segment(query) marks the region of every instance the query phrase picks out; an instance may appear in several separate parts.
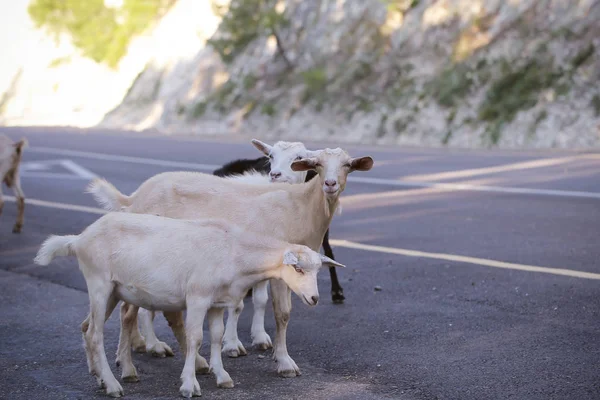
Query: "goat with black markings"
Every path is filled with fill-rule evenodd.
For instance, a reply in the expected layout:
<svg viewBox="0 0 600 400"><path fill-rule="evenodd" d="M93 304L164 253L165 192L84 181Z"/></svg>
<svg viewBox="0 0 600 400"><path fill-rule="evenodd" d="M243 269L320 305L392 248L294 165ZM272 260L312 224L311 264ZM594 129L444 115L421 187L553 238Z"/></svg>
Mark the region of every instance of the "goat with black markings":
<svg viewBox="0 0 600 400"><path fill-rule="evenodd" d="M289 162L289 166L295 160L280 160L280 154L282 149L287 149L298 144L305 148L301 143L292 143L280 141L271 146L258 140L251 141L257 149L266 155L255 159L239 159L228 163L213 172L214 175L222 177L228 177L245 174L254 171L269 177L274 182L279 182L281 177L281 168L272 169L271 165L277 165L283 162ZM337 270L330 267L331 293L333 303L340 304L344 302L345 297L337 276ZM318 174L314 171L309 171L305 174L302 172L294 172L288 168L293 175L286 176L289 183L297 183L308 182ZM329 228L323 239L322 245L325 255L331 259L335 259L332 249L329 243ZM303 174L306 177L302 180Z"/></svg>

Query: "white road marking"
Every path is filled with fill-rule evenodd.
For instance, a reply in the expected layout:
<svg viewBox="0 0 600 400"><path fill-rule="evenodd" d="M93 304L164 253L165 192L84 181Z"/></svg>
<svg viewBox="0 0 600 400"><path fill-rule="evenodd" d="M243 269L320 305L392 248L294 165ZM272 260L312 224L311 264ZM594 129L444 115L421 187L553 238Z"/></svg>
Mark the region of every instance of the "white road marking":
<svg viewBox="0 0 600 400"><path fill-rule="evenodd" d="M60 160L48 160L32 162L23 162L20 166L20 176L23 177L51 178L68 179L81 179L90 180L98 177L94 173L70 160L66 159L62 159ZM53 172L38 172L41 171L49 171L53 166L59 166L71 173L67 174L60 172L55 173Z"/></svg>
<svg viewBox="0 0 600 400"><path fill-rule="evenodd" d="M385 186L400 187L415 187L438 188L453 191L473 191L499 193L520 194L575 198L587 198L600 199L600 192L569 191L561 190L539 189L512 187L490 186L474 185L455 183L422 182L355 176L349 176L347 181L354 182ZM29 152L77 157L108 161L126 162L140 164L206 171L212 172L216 169L221 167L221 165L202 164L161 160L146 158L115 155L61 149L44 147L34 147L28 149Z"/></svg>
<svg viewBox="0 0 600 400"><path fill-rule="evenodd" d="M330 239L330 244L336 246L368 251L416 257L429 258L498 268L509 269L532 272L537 272L581 278L600 280L600 274L567 269L551 268L511 263L486 259L464 256L440 253L434 253L404 249L364 244L343 240ZM108 213L105 210L98 208L26 198L26 205L34 205L44 207L76 211L102 215ZM4 199L15 203L16 199L12 196L5 196Z"/></svg>
<svg viewBox="0 0 600 400"><path fill-rule="evenodd" d="M90 171L82 167L70 160L63 160L62 163L63 166L79 176L84 179L90 180L96 178L97 176Z"/></svg>
<svg viewBox="0 0 600 400"><path fill-rule="evenodd" d="M410 182L375 178L349 177L347 180L362 183L403 187L416 187L444 189L452 191L472 191L523 194L563 197L589 198L600 199L600 192L567 191L563 190L539 189L512 187L489 186L483 185L475 185L456 183L417 182Z"/></svg>
<svg viewBox="0 0 600 400"><path fill-rule="evenodd" d="M540 159L501 165L497 166L470 169L466 169L429 174L422 174L407 176L403 179L410 181L438 181L448 179L468 178L482 175L486 175L504 172L517 171L554 166L573 162L591 158L598 158L594 153L569 157Z"/></svg>
<svg viewBox="0 0 600 400"><path fill-rule="evenodd" d="M180 162L128 156L114 155L62 149L43 147L34 147L27 149L28 152L76 157L108 161L126 162L139 164L160 166L165 167L183 168L188 169L212 171L222 166L203 164Z"/></svg>
<svg viewBox="0 0 600 400"><path fill-rule="evenodd" d="M343 240L330 239L330 245L354 249L407 256L412 257L428 258L463 263L487 266L497 268L508 269L532 272L537 272L581 278L589 279L600 280L600 274L568 269L542 267L536 266L519 264L479 258L441 253L434 253L412 250L374 245L369 245Z"/></svg>
<svg viewBox="0 0 600 400"><path fill-rule="evenodd" d="M34 199L25 197L25 205L33 205L43 207L66 210L83 212L95 214L105 214L108 212L99 208L71 204ZM4 196L4 200L12 202L16 202L16 198L12 196Z"/></svg>

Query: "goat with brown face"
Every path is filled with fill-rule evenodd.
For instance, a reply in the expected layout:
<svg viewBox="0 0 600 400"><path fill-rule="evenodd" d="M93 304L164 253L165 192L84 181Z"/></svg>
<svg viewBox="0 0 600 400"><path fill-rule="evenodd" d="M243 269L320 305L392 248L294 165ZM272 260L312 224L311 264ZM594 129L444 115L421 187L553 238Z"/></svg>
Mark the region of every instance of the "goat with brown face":
<svg viewBox="0 0 600 400"><path fill-rule="evenodd" d="M25 198L20 184L19 169L23 148L27 146L27 139L22 139L17 142L13 142L7 135L0 135L0 180L4 182L6 186L13 189L17 202L18 211L16 223L13 228L13 233L20 233L22 229L24 217ZM2 213L4 202L0 183L0 214Z"/></svg>

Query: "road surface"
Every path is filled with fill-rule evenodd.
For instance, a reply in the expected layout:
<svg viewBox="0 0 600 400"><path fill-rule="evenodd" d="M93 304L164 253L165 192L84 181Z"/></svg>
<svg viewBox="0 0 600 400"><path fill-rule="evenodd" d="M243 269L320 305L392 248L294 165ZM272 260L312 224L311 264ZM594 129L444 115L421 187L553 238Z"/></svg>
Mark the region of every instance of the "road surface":
<svg viewBox="0 0 600 400"><path fill-rule="evenodd" d="M343 212L332 221L331 237L336 259L349 266L338 273L347 298L344 305L331 304L328 273L320 273L321 303L310 309L295 298L288 335L289 352L303 372L301 378L279 378L270 355L250 348L251 300L240 319L240 338L250 351L247 357L223 360L236 385L234 389L218 389L212 376L198 376L205 399L600 399L600 153L557 151L493 151L344 146L353 156L372 155L376 165L372 171L354 173L342 197ZM9 189L3 189L6 200L0 225L0 399L57 399L106 398L88 374L79 327L87 312L88 302L84 281L73 258L61 258L44 268L31 263L39 245L49 234L76 234L99 217L96 203L83 190L93 176L104 177L128 194L147 178L164 171L188 169L208 172L234 158L259 156L247 139L166 138L133 133L31 128L1 128L15 140L26 135L31 145L24 152L22 182L27 199L23 234L11 234L17 209ZM127 399L177 398L183 359L177 349L175 357L158 360L146 354L134 354L141 382L123 385ZM112 364L118 338L118 313L114 313L106 327L106 350ZM162 315L154 321L158 336L176 350L177 344ZM272 310L267 311L267 332L274 334ZM325 147L323 143L308 143L309 148ZM113 365L113 371L118 378L121 372Z"/></svg>

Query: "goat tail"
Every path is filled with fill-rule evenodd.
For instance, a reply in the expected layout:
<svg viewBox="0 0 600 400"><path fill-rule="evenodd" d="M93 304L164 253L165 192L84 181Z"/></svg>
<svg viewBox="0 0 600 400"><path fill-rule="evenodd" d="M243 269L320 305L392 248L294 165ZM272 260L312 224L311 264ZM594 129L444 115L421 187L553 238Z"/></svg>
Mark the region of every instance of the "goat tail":
<svg viewBox="0 0 600 400"><path fill-rule="evenodd" d="M76 255L73 245L78 237L77 235L71 235L63 236L51 235L43 242L34 260L34 264L45 266L49 264L56 256L67 256Z"/></svg>
<svg viewBox="0 0 600 400"><path fill-rule="evenodd" d="M91 193L96 201L107 211L119 211L126 207L130 206L132 202L130 196L127 196L118 191L114 186L105 179L95 178L89 185L86 190L86 193Z"/></svg>

